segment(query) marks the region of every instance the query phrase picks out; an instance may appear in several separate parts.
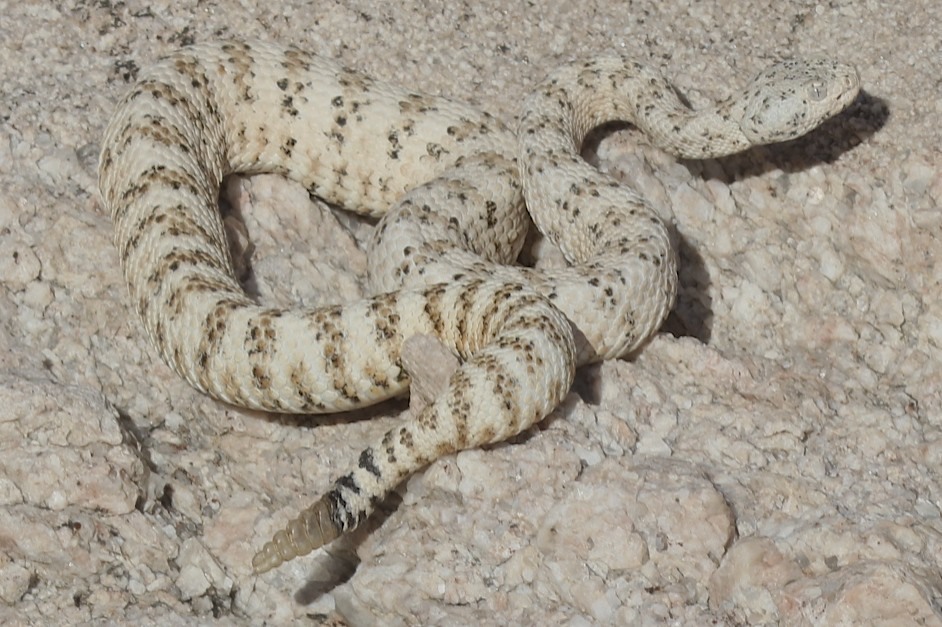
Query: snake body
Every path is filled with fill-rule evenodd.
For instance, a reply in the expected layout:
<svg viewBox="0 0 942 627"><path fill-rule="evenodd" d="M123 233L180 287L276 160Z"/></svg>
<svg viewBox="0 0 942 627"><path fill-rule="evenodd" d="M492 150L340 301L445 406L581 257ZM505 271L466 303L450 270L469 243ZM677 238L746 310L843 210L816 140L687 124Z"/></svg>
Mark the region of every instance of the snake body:
<svg viewBox="0 0 942 627"><path fill-rule="evenodd" d="M713 157L799 136L848 105L859 89L855 69L830 61L784 62L763 73L736 97L712 109L694 112L682 103L663 77L628 58L604 57L567 64L549 76L526 100L516 133L486 112L450 99L406 91L296 49L259 42L229 41L185 48L147 69L118 107L105 134L100 161L100 191L115 225L115 241L135 308L162 359L198 390L235 405L276 412L325 413L369 405L406 392L410 379L400 360L403 343L412 336L433 335L462 360L441 396L365 450L347 473L256 555L252 565L260 573L333 540L362 521L384 495L409 474L447 453L508 439L545 417L566 395L578 364L625 355L653 334L671 309L676 289L676 259L666 227L645 199L586 164L578 155L582 141L590 130L612 119L632 122L658 146L683 158ZM302 183L310 193L338 206L381 218L370 245L370 283L376 295L357 302L303 309L278 309L257 304L245 294L234 274L217 199L221 180L230 173L276 172ZM538 228L564 252L569 267L543 271L513 266L528 226L527 210Z"/></svg>

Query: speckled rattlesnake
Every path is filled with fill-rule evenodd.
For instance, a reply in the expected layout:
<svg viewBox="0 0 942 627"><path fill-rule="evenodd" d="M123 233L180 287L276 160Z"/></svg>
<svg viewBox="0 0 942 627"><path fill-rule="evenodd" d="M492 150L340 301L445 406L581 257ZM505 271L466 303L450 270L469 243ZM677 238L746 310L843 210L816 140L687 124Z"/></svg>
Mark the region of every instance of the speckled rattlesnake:
<svg viewBox="0 0 942 627"><path fill-rule="evenodd" d="M698 114L683 105L663 78L630 60L612 56L569 64L556 71L526 100L516 135L487 113L455 101L404 91L301 51L257 42L228 42L185 48L146 71L120 105L106 132L100 162L100 190L115 223L115 238L133 302L162 358L197 389L232 404L279 412L325 413L371 404L404 392L410 382L399 357L404 340L419 334L434 335L463 359L443 395L363 452L351 471L338 478L328 492L261 550L252 563L259 573L316 548L357 525L389 490L410 473L444 454L509 438L546 416L566 394L578 364L623 355L656 331L672 305L676 281L675 256L665 226L644 200L579 159L579 145L590 130L609 120L631 121L662 148L689 159L717 156L803 134L853 100L859 84L854 69L826 61L781 63L760 76L738 98ZM303 183L312 194L343 207L383 218L371 244L371 285L378 295L358 302L307 309L280 310L255 304L243 291L233 273L216 197L223 177L230 173L277 172ZM535 223L562 250L571 266L547 273L513 266L527 227L523 197Z"/></svg>

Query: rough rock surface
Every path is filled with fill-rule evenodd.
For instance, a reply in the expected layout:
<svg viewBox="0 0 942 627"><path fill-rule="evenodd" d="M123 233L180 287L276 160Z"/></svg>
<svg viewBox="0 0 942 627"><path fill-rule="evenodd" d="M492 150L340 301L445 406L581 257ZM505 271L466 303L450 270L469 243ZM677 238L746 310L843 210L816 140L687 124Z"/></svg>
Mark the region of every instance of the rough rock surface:
<svg viewBox="0 0 942 627"><path fill-rule="evenodd" d="M68 0L57 3L1 3L0 39L0 407L0 623L65 623L113 621L148 624L283 622L305 618L332 624L850 624L885 621L894 624L942 624L942 123L941 5L936 1L795 3L747 0L720 3L588 2L286 2L267 5L219 0L109 3ZM782 57L824 55L856 63L866 92L851 110L806 139L720 161L679 163L645 146L630 129L608 129L589 150L589 158L649 195L676 225L682 256L680 301L665 330L634 358L585 369L560 410L515 441L442 459L409 481L372 525L337 545L257 578L250 573L250 555L406 409L400 402L338 418L288 418L237 410L202 397L171 373L150 349L131 311L96 187L98 143L112 108L140 67L181 44L234 34L296 43L401 84L472 100L509 119L527 90L561 59L593 52L623 50L666 71L694 106L727 95L753 73ZM346 300L362 293L364 223L315 205L300 188L270 175L229 183L225 194L247 286L264 299L286 304Z"/></svg>

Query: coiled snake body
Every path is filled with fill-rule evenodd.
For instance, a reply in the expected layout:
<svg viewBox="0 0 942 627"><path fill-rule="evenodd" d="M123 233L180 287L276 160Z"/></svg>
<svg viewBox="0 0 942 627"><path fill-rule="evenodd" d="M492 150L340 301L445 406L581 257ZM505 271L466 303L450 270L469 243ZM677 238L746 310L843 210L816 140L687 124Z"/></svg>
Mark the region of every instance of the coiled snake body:
<svg viewBox="0 0 942 627"><path fill-rule="evenodd" d="M659 147L687 159L711 157L800 136L853 101L859 85L854 69L831 61L784 62L763 73L736 97L710 110L691 112L659 75L626 58L605 57L567 64L549 76L525 101L516 134L485 112L452 100L410 92L372 79L309 53L259 42L221 42L181 50L147 70L119 106L107 130L100 159L100 191L115 224L115 240L135 308L163 360L197 389L235 405L278 412L326 413L368 405L406 392L410 379L401 362L402 344L413 335L433 335L463 360L440 397L362 452L352 469L259 552L252 563L259 573L326 543L356 526L385 494L407 475L448 453L510 438L545 417L567 393L578 364L625 355L658 329L674 302L677 264L666 227L644 199L585 163L578 152L586 133L612 119L632 122ZM381 218L370 246L370 283L376 295L357 302L306 309L277 309L254 303L236 281L217 201L219 186L227 173L275 172L296 180L325 201ZM528 225L527 210L538 228L561 249L570 265L559 270L541 271L513 266Z"/></svg>

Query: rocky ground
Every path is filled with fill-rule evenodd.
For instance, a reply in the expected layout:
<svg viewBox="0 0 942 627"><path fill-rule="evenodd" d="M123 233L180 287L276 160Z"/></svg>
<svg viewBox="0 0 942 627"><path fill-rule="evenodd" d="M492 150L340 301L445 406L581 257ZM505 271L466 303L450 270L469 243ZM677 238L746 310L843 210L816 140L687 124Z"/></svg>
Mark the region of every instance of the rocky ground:
<svg viewBox="0 0 942 627"><path fill-rule="evenodd" d="M906 2L560 2L282 2L264 6L228 0L0 3L0 348L0 622L12 623L132 622L138 624L310 622L393 624L942 624L942 211L942 42L942 5L932 0ZM141 67L183 44L230 36L263 38L300 45L399 84L472 101L510 120L523 96L548 70L571 56L613 51L629 53L669 74L694 106L726 97L767 64L788 56L830 56L857 65L865 91L851 109L805 139L723 160L678 163L648 146L630 129L611 129L594 141L589 158L654 201L677 228L683 262L679 303L663 332L633 358L584 369L565 403L542 424L509 443L443 458L407 482L370 526L342 542L259 577L251 575L250 556L283 523L320 494L365 445L396 423L405 406L394 402L347 417L290 418L243 411L206 399L183 383L155 356L131 310L96 185L98 145L112 109ZM249 234L252 282L263 300L285 304L348 300L362 293L365 223L314 204L298 186L269 175L227 184L232 223Z"/></svg>

